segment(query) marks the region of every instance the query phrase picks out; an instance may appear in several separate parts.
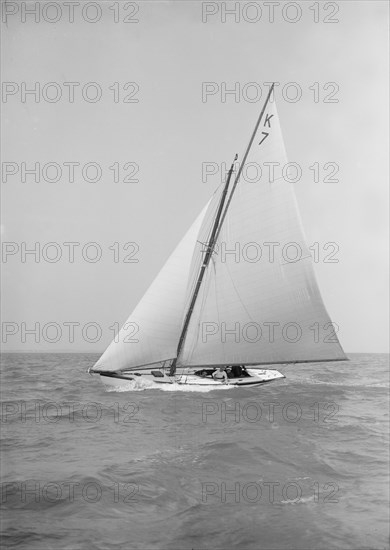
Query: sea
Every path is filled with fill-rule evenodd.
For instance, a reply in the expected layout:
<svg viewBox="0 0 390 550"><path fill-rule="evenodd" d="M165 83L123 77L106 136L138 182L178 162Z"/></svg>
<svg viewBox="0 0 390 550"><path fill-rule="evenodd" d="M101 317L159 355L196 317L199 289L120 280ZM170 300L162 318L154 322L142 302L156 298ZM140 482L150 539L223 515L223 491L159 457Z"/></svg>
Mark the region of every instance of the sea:
<svg viewBox="0 0 390 550"><path fill-rule="evenodd" d="M92 354L3 354L1 371L2 389L2 464L1 468L2 548L34 550L180 550L389 549L389 360L385 354L350 354L348 362L280 366L286 378L258 387L194 391L182 386L156 388L137 382L120 392L105 390L99 376L86 373L99 356Z"/></svg>

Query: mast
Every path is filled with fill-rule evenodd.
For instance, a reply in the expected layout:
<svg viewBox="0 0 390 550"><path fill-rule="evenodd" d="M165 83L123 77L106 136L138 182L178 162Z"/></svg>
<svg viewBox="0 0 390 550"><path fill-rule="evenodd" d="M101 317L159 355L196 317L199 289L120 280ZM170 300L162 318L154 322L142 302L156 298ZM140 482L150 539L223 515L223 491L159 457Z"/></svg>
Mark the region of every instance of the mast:
<svg viewBox="0 0 390 550"><path fill-rule="evenodd" d="M216 216L207 246L205 257L201 267L191 301L184 322L178 345L176 358L173 359L170 370L170 376L175 375L177 359L181 351L195 304L206 270L212 256L218 233L218 229L223 208L229 185L234 168L234 163L239 156L236 154L233 162L229 170L225 185L218 208Z"/></svg>
<svg viewBox="0 0 390 550"><path fill-rule="evenodd" d="M221 229L242 171L259 126L274 88L274 82L270 88L263 106L241 163L225 208L222 213L234 165L237 155L236 155L229 171L225 186L218 209L209 241L204 261L201 268L195 288L185 319L179 340L176 357L172 362L170 370L170 376L175 375L177 359L182 349L195 304L204 276L206 270L212 256L213 250Z"/></svg>

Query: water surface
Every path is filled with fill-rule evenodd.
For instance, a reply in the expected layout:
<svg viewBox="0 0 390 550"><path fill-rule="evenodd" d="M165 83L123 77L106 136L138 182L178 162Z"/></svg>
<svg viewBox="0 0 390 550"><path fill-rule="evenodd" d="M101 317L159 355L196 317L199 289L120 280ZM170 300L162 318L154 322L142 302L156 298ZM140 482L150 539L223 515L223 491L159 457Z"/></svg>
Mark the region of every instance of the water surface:
<svg viewBox="0 0 390 550"><path fill-rule="evenodd" d="M203 391L134 388L128 392L106 392L97 376L88 376L85 371L98 357L92 354L4 354L2 364L2 515L3 547L33 550L130 549L237 549L244 550L275 549L388 549L388 356L379 354L351 354L349 362L298 365L279 368L288 378L258 388Z"/></svg>

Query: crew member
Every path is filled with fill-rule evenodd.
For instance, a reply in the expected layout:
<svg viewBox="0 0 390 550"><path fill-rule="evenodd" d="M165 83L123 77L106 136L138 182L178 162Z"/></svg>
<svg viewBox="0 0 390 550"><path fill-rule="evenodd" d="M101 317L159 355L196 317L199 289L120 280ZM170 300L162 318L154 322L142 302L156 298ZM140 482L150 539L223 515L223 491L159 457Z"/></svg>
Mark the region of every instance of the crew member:
<svg viewBox="0 0 390 550"><path fill-rule="evenodd" d="M240 378L242 375L242 367L239 365L233 365L232 368L232 373L234 378Z"/></svg>
<svg viewBox="0 0 390 550"><path fill-rule="evenodd" d="M228 378L226 372L225 373L225 368L221 366L220 368L219 366L219 370L214 371L214 372L212 375L214 380L223 380L225 384L226 383L227 383Z"/></svg>

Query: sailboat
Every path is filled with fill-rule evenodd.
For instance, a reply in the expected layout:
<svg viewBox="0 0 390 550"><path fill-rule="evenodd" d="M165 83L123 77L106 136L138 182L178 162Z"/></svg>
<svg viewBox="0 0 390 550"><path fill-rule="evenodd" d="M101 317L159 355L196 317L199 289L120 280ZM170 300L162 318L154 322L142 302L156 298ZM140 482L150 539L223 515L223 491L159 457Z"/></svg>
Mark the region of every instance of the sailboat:
<svg viewBox="0 0 390 550"><path fill-rule="evenodd" d="M153 385L174 384L214 388L220 385L253 387L285 377L272 366L280 364L347 360L323 303L315 278L310 251L306 244L292 184L283 175L282 170L287 161L272 84L260 113L239 167L235 173L235 159L229 170L225 183L219 187L182 239L123 326L119 333L90 371L98 374L105 385L129 390L133 381L152 381ZM254 182L242 178L244 167L268 163L274 167L266 179Z"/></svg>

